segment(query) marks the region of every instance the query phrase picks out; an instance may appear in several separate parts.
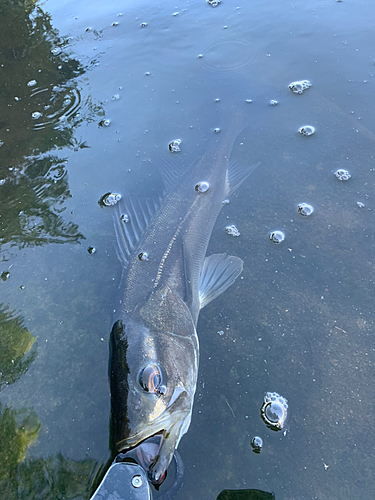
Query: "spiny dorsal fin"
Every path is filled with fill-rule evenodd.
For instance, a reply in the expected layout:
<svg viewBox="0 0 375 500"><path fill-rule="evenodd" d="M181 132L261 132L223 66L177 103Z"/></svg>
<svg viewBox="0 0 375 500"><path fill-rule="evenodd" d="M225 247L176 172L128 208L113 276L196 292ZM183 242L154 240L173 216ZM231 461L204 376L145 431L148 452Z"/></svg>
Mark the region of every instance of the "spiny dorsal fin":
<svg viewBox="0 0 375 500"><path fill-rule="evenodd" d="M214 254L205 258L199 282L199 289L200 307L202 308L212 301L227 289L241 273L243 268L243 261L238 257L228 255L224 253L225 254Z"/></svg>
<svg viewBox="0 0 375 500"><path fill-rule="evenodd" d="M116 205L113 218L117 244L116 250L117 256L124 267L126 267L137 246L137 245L149 223L152 217L159 208L162 202L162 197L154 198L148 198L141 201L137 198L131 197L129 194L126 198L122 198Z"/></svg>

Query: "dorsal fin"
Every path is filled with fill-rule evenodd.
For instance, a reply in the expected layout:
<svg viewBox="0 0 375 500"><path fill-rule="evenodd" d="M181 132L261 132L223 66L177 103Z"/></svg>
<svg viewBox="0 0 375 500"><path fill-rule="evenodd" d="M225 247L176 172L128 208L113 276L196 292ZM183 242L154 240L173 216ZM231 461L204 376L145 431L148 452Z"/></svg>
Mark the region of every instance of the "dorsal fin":
<svg viewBox="0 0 375 500"><path fill-rule="evenodd" d="M169 192L177 183L183 174L184 166L180 158L169 158L164 156L158 165L158 169L162 177L163 183L167 192Z"/></svg>
<svg viewBox="0 0 375 500"><path fill-rule="evenodd" d="M163 199L162 197L154 198L147 198L142 201L129 195L121 199L116 205L113 218L117 244L116 250L117 256L125 268L128 264L130 259L133 254L136 247L155 212L159 209Z"/></svg>
<svg viewBox="0 0 375 500"><path fill-rule="evenodd" d="M243 182L260 164L260 162L256 164L249 166L244 166L237 161L231 161L228 167L226 177L228 195L232 194Z"/></svg>
<svg viewBox="0 0 375 500"><path fill-rule="evenodd" d="M203 308L227 289L241 273L243 268L243 261L238 257L230 256L225 253L221 254L214 254L205 258L199 282L199 289L200 307Z"/></svg>

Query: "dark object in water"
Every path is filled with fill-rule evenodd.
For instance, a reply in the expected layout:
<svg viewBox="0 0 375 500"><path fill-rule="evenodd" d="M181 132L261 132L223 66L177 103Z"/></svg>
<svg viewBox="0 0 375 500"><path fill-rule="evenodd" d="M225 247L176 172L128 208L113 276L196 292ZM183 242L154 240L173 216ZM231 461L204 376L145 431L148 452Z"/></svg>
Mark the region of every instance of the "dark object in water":
<svg viewBox="0 0 375 500"><path fill-rule="evenodd" d="M223 490L216 499L219 500L275 500L275 494L255 489L249 489L247 490Z"/></svg>

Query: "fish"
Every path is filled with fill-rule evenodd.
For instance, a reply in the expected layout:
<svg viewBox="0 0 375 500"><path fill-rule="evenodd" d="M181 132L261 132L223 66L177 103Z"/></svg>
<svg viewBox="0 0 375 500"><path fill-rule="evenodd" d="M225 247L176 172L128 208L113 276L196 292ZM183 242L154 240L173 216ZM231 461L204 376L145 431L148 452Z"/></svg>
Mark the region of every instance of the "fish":
<svg viewBox="0 0 375 500"><path fill-rule="evenodd" d="M159 168L164 184L164 192L152 198L143 199L125 195L115 206L114 222L117 244L117 254L124 270L124 281L118 310L110 336L109 374L111 397L111 440L114 453L122 453L134 449L142 453L148 440L153 442L153 454L144 453L142 464L148 468L150 481L157 485L162 481L180 441L190 426L199 365L199 342L196 328L200 310L226 290L243 271L243 260L225 253L206 255L209 242L216 220L223 206L222 202L237 189L257 165L242 165L230 156L239 130L229 124L217 133L212 132L204 155L182 173L180 166L170 161L162 162Z"/></svg>

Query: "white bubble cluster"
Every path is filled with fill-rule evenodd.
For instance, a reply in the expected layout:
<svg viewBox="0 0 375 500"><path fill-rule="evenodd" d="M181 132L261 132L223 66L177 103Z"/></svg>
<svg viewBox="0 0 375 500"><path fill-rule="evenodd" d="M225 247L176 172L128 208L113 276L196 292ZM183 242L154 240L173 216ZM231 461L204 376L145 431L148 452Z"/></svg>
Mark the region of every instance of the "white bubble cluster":
<svg viewBox="0 0 375 500"><path fill-rule="evenodd" d="M200 193L204 193L208 191L210 187L210 184L206 181L201 181L195 185L195 190Z"/></svg>
<svg viewBox="0 0 375 500"><path fill-rule="evenodd" d="M309 125L306 125L302 127L297 131L302 135L305 136L310 136L314 134L315 133L315 129L314 127Z"/></svg>
<svg viewBox="0 0 375 500"><path fill-rule="evenodd" d="M169 144L169 151L174 152L179 152L180 150L181 139L174 139L176 140L172 140Z"/></svg>
<svg viewBox="0 0 375 500"><path fill-rule="evenodd" d="M334 175L341 181L346 181L350 179L351 177L351 175L348 170L344 169L339 169L335 171Z"/></svg>
<svg viewBox="0 0 375 500"><path fill-rule="evenodd" d="M121 199L122 198L121 194L117 193L106 193L101 199L100 201L102 205L107 206L113 206L117 204Z"/></svg>
<svg viewBox="0 0 375 500"><path fill-rule="evenodd" d="M303 202L298 204L298 213L301 215L306 217L311 215L314 211L314 210L313 206Z"/></svg>
<svg viewBox="0 0 375 500"><path fill-rule="evenodd" d="M282 242L285 238L285 234L280 230L275 230L269 234L270 241L277 244Z"/></svg>
<svg viewBox="0 0 375 500"><path fill-rule="evenodd" d="M238 237L240 236L240 232L236 226L234 225L230 225L226 227L225 230L227 233L228 234L234 237Z"/></svg>
<svg viewBox="0 0 375 500"><path fill-rule="evenodd" d="M276 430L280 430L284 428L286 423L288 408L288 403L287 399L276 392L267 392L264 397L263 403L261 409L261 415L263 420L270 429Z"/></svg>
<svg viewBox="0 0 375 500"><path fill-rule="evenodd" d="M311 87L311 82L307 80L299 80L301 81L296 81L289 84L289 87L293 93L301 94L307 89Z"/></svg>

